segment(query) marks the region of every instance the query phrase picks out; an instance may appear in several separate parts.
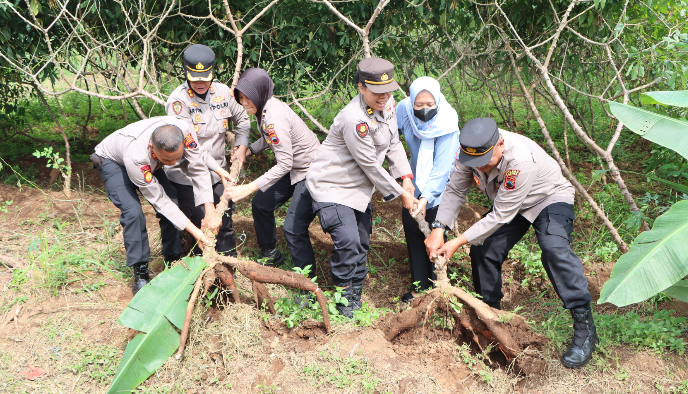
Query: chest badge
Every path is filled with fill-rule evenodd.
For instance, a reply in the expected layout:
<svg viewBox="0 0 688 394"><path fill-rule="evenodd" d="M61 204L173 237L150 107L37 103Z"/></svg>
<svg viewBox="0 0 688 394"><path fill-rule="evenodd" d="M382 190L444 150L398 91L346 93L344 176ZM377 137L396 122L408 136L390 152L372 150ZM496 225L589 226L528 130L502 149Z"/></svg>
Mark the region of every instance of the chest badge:
<svg viewBox="0 0 688 394"><path fill-rule="evenodd" d="M519 174L520 174L520 170L516 170L513 169L505 171L504 176L504 188L507 190L514 190L516 187L516 179Z"/></svg>
<svg viewBox="0 0 688 394"><path fill-rule="evenodd" d="M197 143L194 140L190 132L184 139L184 146L189 149L194 149L197 147Z"/></svg>
<svg viewBox="0 0 688 394"><path fill-rule="evenodd" d="M223 119L222 126L225 130L228 129L228 121L225 119L224 121Z"/></svg>
<svg viewBox="0 0 688 394"><path fill-rule="evenodd" d="M226 111L224 110L223 109L220 113L220 114L222 117L226 117Z"/></svg>
<svg viewBox="0 0 688 394"><path fill-rule="evenodd" d="M202 118L200 114L198 114L194 116L194 122L196 123L200 123L202 120Z"/></svg>
<svg viewBox="0 0 688 394"><path fill-rule="evenodd" d="M219 103L225 100L225 97L223 96L218 96L214 98L211 101L215 103Z"/></svg>
<svg viewBox="0 0 688 394"><path fill-rule="evenodd" d="M192 102L187 105L190 107L195 107L193 108L199 107L199 104L195 103L196 102Z"/></svg>
<svg viewBox="0 0 688 394"><path fill-rule="evenodd" d="M179 101L175 101L172 106L174 113L178 115L181 113L182 109L182 103Z"/></svg>
<svg viewBox="0 0 688 394"><path fill-rule="evenodd" d="M145 165L140 168L143 173L143 176L146 183L151 183L153 178L153 177L150 165Z"/></svg>
<svg viewBox="0 0 688 394"><path fill-rule="evenodd" d="M197 124L194 124L194 130L197 134L199 132L200 128Z"/></svg>
<svg viewBox="0 0 688 394"><path fill-rule="evenodd" d="M359 137L363 138L367 136L369 131L369 127L368 127L367 123L361 123L356 126L356 131L359 136Z"/></svg>

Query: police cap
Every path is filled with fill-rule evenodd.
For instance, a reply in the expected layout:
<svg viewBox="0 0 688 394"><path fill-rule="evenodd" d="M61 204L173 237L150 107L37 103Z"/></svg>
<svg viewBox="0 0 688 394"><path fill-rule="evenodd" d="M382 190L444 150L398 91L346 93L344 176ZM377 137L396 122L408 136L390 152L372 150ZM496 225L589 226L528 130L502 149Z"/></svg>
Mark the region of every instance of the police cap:
<svg viewBox="0 0 688 394"><path fill-rule="evenodd" d="M466 123L462 129L459 136L460 146L459 161L464 165L471 167L483 167L489 163L494 152L494 147L499 140L500 136L496 122L490 118L475 118Z"/></svg>
<svg viewBox="0 0 688 394"><path fill-rule="evenodd" d="M199 44L193 44L186 49L183 54L183 64L184 70L187 80L194 82L197 81L213 81L213 68L215 57L214 52L207 46Z"/></svg>
<svg viewBox="0 0 688 394"><path fill-rule="evenodd" d="M399 88L398 83L393 79L394 67L389 61L384 59L371 57L363 60L358 64L359 81L363 83L374 93L378 94L391 92Z"/></svg>

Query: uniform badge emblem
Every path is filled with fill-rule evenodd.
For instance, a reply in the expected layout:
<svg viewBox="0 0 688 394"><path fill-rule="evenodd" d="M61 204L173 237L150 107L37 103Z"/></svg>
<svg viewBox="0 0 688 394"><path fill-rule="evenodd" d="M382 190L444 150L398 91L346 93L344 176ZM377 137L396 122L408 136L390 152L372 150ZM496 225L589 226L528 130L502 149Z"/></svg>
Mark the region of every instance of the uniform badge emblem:
<svg viewBox="0 0 688 394"><path fill-rule="evenodd" d="M520 174L520 170L514 170L513 169L505 171L504 176L504 186L506 190L514 190L516 187L516 177Z"/></svg>
<svg viewBox="0 0 688 394"><path fill-rule="evenodd" d="M196 124L194 124L194 132L198 133L200 129L200 127Z"/></svg>
<svg viewBox="0 0 688 394"><path fill-rule="evenodd" d="M151 156L154 160L159 161L159 160L156 155L152 152L151 151Z"/></svg>
<svg viewBox="0 0 688 394"><path fill-rule="evenodd" d="M151 168L149 165L145 165L141 167L141 171L143 172L144 179L146 183L150 183L152 181L153 177L152 173Z"/></svg>
<svg viewBox="0 0 688 394"><path fill-rule="evenodd" d="M356 128L357 134L362 138L366 137L368 133L369 129L367 123L361 123L356 126Z"/></svg>
<svg viewBox="0 0 688 394"><path fill-rule="evenodd" d="M265 125L265 130L268 135L270 139L272 144L279 144L279 138L278 138L274 129L274 124L270 124L266 126Z"/></svg>
<svg viewBox="0 0 688 394"><path fill-rule="evenodd" d="M183 144L184 142L185 147L189 149L194 149L197 147L197 143L194 140L190 132L185 138Z"/></svg>
<svg viewBox="0 0 688 394"><path fill-rule="evenodd" d="M187 105L190 107L199 107L199 104L194 102L192 102Z"/></svg>
<svg viewBox="0 0 688 394"><path fill-rule="evenodd" d="M474 174L473 178L477 186L479 187L481 186L479 178L475 175Z"/></svg>
<svg viewBox="0 0 688 394"><path fill-rule="evenodd" d="M222 117L226 117L226 111L224 110L223 109L220 113L220 114Z"/></svg>
<svg viewBox="0 0 688 394"><path fill-rule="evenodd" d="M381 81L387 81L389 78L387 74L388 73L383 73L381 76Z"/></svg>
<svg viewBox="0 0 688 394"><path fill-rule="evenodd" d="M192 89L188 89L187 92L188 96L191 98L195 97L194 96L193 90Z"/></svg>
<svg viewBox="0 0 688 394"><path fill-rule="evenodd" d="M388 104L385 110L388 112L390 112L392 109L392 105L390 104Z"/></svg>
<svg viewBox="0 0 688 394"><path fill-rule="evenodd" d="M174 113L178 115L181 113L182 109L182 103L179 101L175 101L172 106Z"/></svg>
<svg viewBox="0 0 688 394"><path fill-rule="evenodd" d="M371 107L367 107L366 111L368 115L372 115L374 111L373 110Z"/></svg>
<svg viewBox="0 0 688 394"><path fill-rule="evenodd" d="M199 114L198 114L194 116L194 122L196 123L200 123L202 119L201 115Z"/></svg>
<svg viewBox="0 0 688 394"><path fill-rule="evenodd" d="M228 129L228 122L227 120L223 120L222 125L222 126L224 129Z"/></svg>
<svg viewBox="0 0 688 394"><path fill-rule="evenodd" d="M468 153L475 153L476 151L476 149L469 147L467 147L466 150Z"/></svg>
<svg viewBox="0 0 688 394"><path fill-rule="evenodd" d="M225 97L223 96L218 96L214 98L211 101L215 103L219 103L225 100Z"/></svg>
<svg viewBox="0 0 688 394"><path fill-rule="evenodd" d="M371 124L374 128L376 125L376 120L372 120L371 123Z"/></svg>
<svg viewBox="0 0 688 394"><path fill-rule="evenodd" d="M215 90L213 86L211 85L209 89L210 93L213 93L214 95L215 91Z"/></svg>
<svg viewBox="0 0 688 394"><path fill-rule="evenodd" d="M202 70L204 67L202 63L200 62L196 65L196 69L198 70Z"/></svg>

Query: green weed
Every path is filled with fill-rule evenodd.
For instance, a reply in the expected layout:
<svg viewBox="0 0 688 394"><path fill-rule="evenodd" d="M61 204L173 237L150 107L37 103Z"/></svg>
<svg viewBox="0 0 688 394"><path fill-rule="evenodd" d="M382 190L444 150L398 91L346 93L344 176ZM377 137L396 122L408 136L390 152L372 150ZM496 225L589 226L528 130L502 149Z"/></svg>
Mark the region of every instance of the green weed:
<svg viewBox="0 0 688 394"><path fill-rule="evenodd" d="M367 359L351 357L341 358L324 353L327 351L321 351L318 357L320 360L338 364L335 366L329 366L322 364L315 364L304 367L301 371L303 375L313 378L314 387L321 388L330 385L340 389L349 389L348 391L370 394L376 392L376 387L381 383L381 379L374 377Z"/></svg>
<svg viewBox="0 0 688 394"><path fill-rule="evenodd" d="M547 276L541 261L541 251L538 244L530 245L523 241L521 241L514 246L514 247L510 252L510 257L519 260L524 266L525 277L521 283L524 288L528 288L532 284L533 280L544 280Z"/></svg>
<svg viewBox="0 0 688 394"><path fill-rule="evenodd" d="M110 381L115 374L117 370L122 353L120 349L107 345L102 345L98 346L89 346L78 351L79 360L70 367L77 374L85 374L100 383L105 383Z"/></svg>

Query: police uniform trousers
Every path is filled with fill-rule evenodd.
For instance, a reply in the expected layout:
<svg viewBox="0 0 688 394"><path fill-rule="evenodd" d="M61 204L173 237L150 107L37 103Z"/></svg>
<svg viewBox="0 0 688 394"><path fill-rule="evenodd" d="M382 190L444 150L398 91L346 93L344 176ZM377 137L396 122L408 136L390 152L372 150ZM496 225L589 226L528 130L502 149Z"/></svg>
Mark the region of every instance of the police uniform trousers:
<svg viewBox="0 0 688 394"><path fill-rule="evenodd" d="M502 226L485 240L482 245L473 245L470 250L473 278L476 292L481 295L486 303L496 303L503 298L502 290L501 267L511 249L525 234L532 225L542 252L541 261L555 290L567 309L585 305L592 300L581 261L571 248L573 225L575 217L572 204L562 203L553 203L542 210L532 224L519 214L509 223Z"/></svg>
<svg viewBox="0 0 688 394"><path fill-rule="evenodd" d="M205 209L204 205L196 206L194 195L193 186L180 184L173 182L169 182L176 190L178 198L178 205L180 209L191 221L196 227L200 228L202 220L205 218ZM221 225L216 236L216 251L221 254L237 257L235 233L233 226L232 214L235 208L235 204L230 201L230 205L223 215ZM221 181L213 185L214 204L217 205L224 192L224 187ZM175 229L174 234L170 234L181 247L182 241L182 232ZM196 245L191 253L197 255L202 254L202 250Z"/></svg>
<svg viewBox="0 0 688 394"><path fill-rule="evenodd" d="M120 223L123 228L123 236L126 253L126 266L132 266L137 263L150 261L150 250L145 218L137 191L138 187L131 182L125 167L109 159L102 158L101 167L96 166L104 183L107 196L121 212ZM176 254L181 253L181 245L177 246L170 242L165 242L165 233L169 233L171 228L177 231L170 221L158 213L163 241L162 245L163 253ZM152 174L160 184L167 195L173 202L177 203L177 194L161 167Z"/></svg>
<svg viewBox="0 0 688 394"><path fill-rule="evenodd" d="M330 266L333 283L337 286L343 287L354 286L361 286L368 272L367 258L372 230L372 206L370 202L365 211L361 212L347 206L330 202L314 202L313 207L317 214L323 231L331 235L333 247Z"/></svg>
<svg viewBox="0 0 688 394"><path fill-rule="evenodd" d="M276 242L276 227L274 211L291 199L283 227L284 234L294 267L303 268L311 265L311 274L315 273L315 259L308 229L315 216L312 205L312 198L307 188L305 179L293 184L288 173L264 192L259 190L252 200L252 212L258 245L268 245Z"/></svg>
<svg viewBox="0 0 688 394"><path fill-rule="evenodd" d="M408 209L402 207L402 222L404 230L407 247L412 278L413 283L420 282L412 288L415 291L422 291L430 288L434 285L429 279L436 280L436 276L434 272L434 264L429 259L424 242L426 237L420 229L418 222L413 218ZM430 225L435 219L439 206L435 206L426 210L425 221Z"/></svg>

